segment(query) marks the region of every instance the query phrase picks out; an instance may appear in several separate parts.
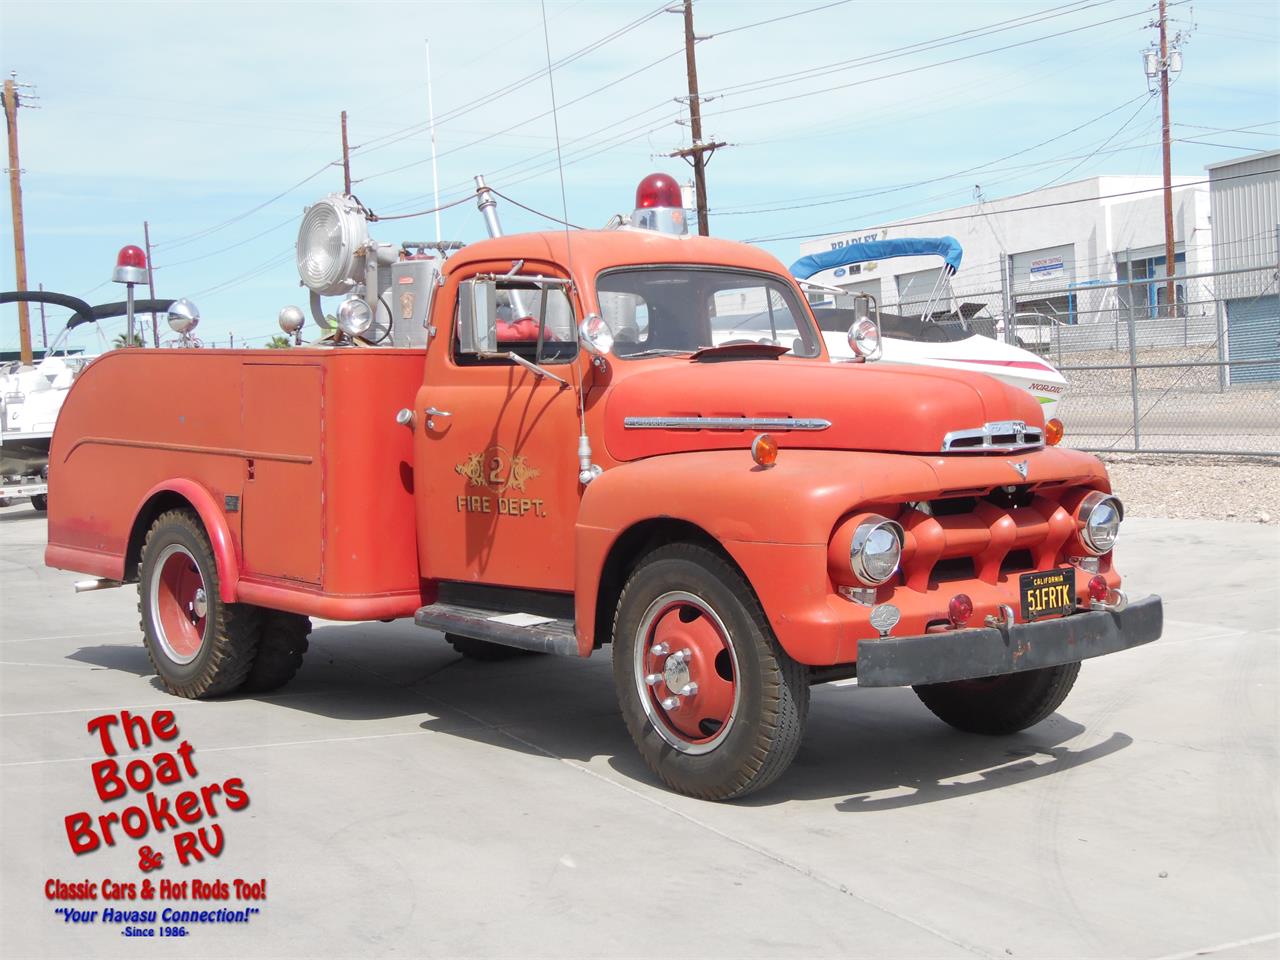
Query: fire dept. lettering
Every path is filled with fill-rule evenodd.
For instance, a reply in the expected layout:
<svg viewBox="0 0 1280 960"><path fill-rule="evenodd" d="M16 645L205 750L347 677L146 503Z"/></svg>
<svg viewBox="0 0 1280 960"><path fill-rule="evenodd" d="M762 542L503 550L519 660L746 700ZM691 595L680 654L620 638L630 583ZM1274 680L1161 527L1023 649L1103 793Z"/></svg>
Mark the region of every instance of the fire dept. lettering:
<svg viewBox="0 0 1280 960"><path fill-rule="evenodd" d="M456 497L457 512L488 514L496 514L502 516L531 516L542 518L546 516L543 498L531 498L497 497L470 495Z"/></svg>

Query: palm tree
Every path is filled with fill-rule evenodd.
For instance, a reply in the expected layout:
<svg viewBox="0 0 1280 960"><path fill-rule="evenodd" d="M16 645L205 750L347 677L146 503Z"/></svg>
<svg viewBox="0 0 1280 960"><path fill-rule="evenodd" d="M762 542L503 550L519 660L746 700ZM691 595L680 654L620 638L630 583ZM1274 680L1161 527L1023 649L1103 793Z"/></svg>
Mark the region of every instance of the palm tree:
<svg viewBox="0 0 1280 960"><path fill-rule="evenodd" d="M292 340L286 336L276 335L270 338L265 345L267 349L286 349L292 347Z"/></svg>
<svg viewBox="0 0 1280 960"><path fill-rule="evenodd" d="M138 339L130 336L129 331L123 331L114 338L113 344L113 348L118 349L141 346L144 344Z"/></svg>

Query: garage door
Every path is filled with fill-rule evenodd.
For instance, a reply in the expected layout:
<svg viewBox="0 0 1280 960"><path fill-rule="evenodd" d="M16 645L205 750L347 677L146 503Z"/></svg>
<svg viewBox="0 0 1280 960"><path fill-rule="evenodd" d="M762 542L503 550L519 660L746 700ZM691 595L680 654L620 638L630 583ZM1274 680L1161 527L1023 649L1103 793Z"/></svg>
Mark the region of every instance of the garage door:
<svg viewBox="0 0 1280 960"><path fill-rule="evenodd" d="M1270 382L1280 380L1280 294L1227 301L1229 357L1232 361L1274 359L1276 363L1254 364L1232 367L1230 380L1234 383Z"/></svg>

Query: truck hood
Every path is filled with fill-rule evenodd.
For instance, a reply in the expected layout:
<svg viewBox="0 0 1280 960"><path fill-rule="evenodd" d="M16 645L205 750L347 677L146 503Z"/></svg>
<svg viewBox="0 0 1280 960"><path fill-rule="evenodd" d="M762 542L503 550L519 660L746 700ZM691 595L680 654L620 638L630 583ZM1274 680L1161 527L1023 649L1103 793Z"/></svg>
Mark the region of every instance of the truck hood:
<svg viewBox="0 0 1280 960"><path fill-rule="evenodd" d="M941 369L785 360L753 360L732 362L663 364L625 377L608 392L605 409L605 443L610 456L621 462L668 453L748 447L760 429L709 429L686 425L626 427L627 418L790 418L830 422L830 426L817 429L768 430L783 447L929 454L941 452L944 436L951 431L979 428L990 422L1017 420L1043 428L1043 416L1037 402L1028 394L986 375Z"/></svg>

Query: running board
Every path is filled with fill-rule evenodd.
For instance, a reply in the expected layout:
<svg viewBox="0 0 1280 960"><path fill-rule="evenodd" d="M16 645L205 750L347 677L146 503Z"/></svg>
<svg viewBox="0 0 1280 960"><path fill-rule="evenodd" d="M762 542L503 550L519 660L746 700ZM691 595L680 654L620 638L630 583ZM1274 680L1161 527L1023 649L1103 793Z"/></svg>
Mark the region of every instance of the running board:
<svg viewBox="0 0 1280 960"><path fill-rule="evenodd" d="M415 623L419 626L525 650L543 653L578 657L580 653L573 621L539 616L437 602L420 608L415 615Z"/></svg>

